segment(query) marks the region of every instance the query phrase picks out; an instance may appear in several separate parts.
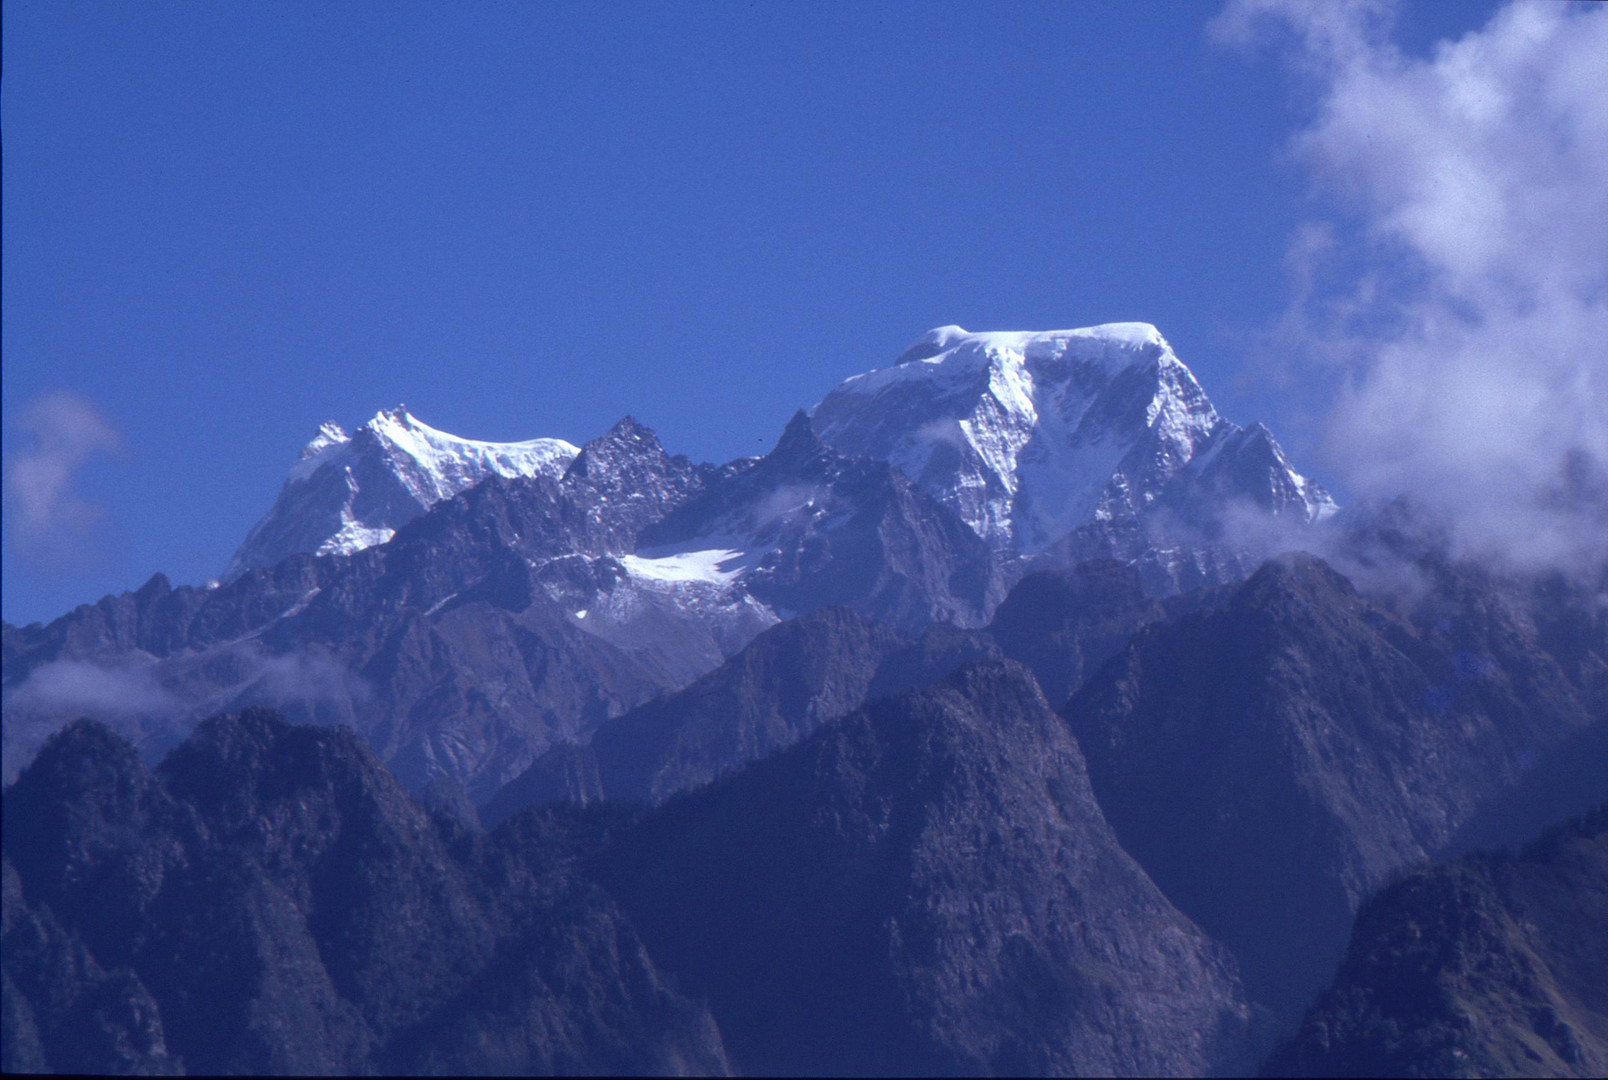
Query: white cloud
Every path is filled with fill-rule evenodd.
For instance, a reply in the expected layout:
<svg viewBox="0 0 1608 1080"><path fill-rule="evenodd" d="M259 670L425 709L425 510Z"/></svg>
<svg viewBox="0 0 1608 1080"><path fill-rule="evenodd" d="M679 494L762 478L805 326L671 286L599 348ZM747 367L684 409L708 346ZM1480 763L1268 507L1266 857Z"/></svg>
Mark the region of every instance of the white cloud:
<svg viewBox="0 0 1608 1080"><path fill-rule="evenodd" d="M105 718L138 715L166 715L180 712L183 706L176 697L160 685L155 671L150 667L134 665L104 666L90 662L64 659L46 663L33 670L6 702L7 710L29 711Z"/></svg>
<svg viewBox="0 0 1608 1080"><path fill-rule="evenodd" d="M55 392L32 399L21 409L16 424L31 437L31 445L10 455L6 461L4 490L12 536L22 552L35 561L58 563L82 557L93 549L95 531L104 519L104 510L77 491L78 473L96 454L120 452L123 444L119 432L91 402L70 393Z"/></svg>
<svg viewBox="0 0 1608 1080"><path fill-rule="evenodd" d="M1291 146L1321 194L1334 197L1347 214L1304 230L1292 245L1296 302L1279 335L1308 361L1341 365L1342 387L1329 417L1327 454L1355 491L1386 497L1403 492L1443 520L1461 553L1523 567L1560 567L1593 574L1608 564L1608 62L1608 7L1512 2L1478 30L1437 45L1429 57L1407 56L1389 41L1393 6L1371 0L1333 4L1235 0L1212 25L1220 40L1244 42L1282 32L1295 68L1315 93L1315 113Z"/></svg>

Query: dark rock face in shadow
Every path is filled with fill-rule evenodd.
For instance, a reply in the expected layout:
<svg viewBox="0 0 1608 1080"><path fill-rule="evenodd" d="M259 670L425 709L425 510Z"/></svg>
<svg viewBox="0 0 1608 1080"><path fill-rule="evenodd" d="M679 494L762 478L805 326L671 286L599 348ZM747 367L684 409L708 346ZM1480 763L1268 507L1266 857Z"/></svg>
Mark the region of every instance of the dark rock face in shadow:
<svg viewBox="0 0 1608 1080"><path fill-rule="evenodd" d="M684 989L711 1002L738 1070L774 1074L903 1073L1180 1074L1201 1073L1241 1052L1248 1014L1228 959L1167 901L1116 841L1092 796L1079 749L1022 667L995 662L968 668L936 686L882 700L827 726L797 745L696 793L675 797L608 848L600 872L642 931L649 948L680 976Z"/></svg>
<svg viewBox="0 0 1608 1080"><path fill-rule="evenodd" d="M1608 840L1608 803L1594 812L1545 834L1517 855L1471 855L1409 872L1362 905L1341 969L1292 1037L1282 1043L1262 1068L1267 1076L1600 1076L1608 1071Z"/></svg>
<svg viewBox="0 0 1608 1080"><path fill-rule="evenodd" d="M932 683L973 662L1001 658L987 635L934 624L913 640L847 608L828 607L790 620L762 633L739 654L684 689L655 700L599 726L589 744L555 747L496 795L483 809L483 821L492 826L528 806L565 802L585 804L599 800L658 803L676 793L691 790L796 743L826 723L851 712L869 700Z"/></svg>
<svg viewBox="0 0 1608 1080"><path fill-rule="evenodd" d="M481 835L420 807L350 731L291 726L260 710L208 720L153 773L126 744L100 725L78 722L58 734L5 796L5 977L8 1068L225 1073L496 1072L725 1072L720 1036L709 1014L669 990L628 923L603 892L572 872L554 844L529 836L516 852L498 851Z"/></svg>
<svg viewBox="0 0 1608 1080"><path fill-rule="evenodd" d="M1587 695L1542 645L1522 598L1466 571L1442 566L1428 593L1407 614L1368 600L1322 561L1297 555L1265 565L1221 609L1150 627L1094 676L1067 706L1066 714L1086 753L1095 792L1121 841L1179 907L1236 952L1250 993L1289 1023L1333 971L1358 903L1393 872L1449 847L1480 806L1518 782L1541 754L1583 731L1592 720Z"/></svg>

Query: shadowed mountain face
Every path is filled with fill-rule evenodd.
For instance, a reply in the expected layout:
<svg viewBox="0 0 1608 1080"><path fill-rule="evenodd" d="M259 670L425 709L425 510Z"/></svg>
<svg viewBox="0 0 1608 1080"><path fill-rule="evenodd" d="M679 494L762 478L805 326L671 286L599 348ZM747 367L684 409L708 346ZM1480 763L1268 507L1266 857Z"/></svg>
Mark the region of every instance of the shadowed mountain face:
<svg viewBox="0 0 1608 1080"><path fill-rule="evenodd" d="M527 806L563 801L586 803L600 799L656 803L792 745L824 724L852 711L869 699L928 684L968 664L1001 656L986 636L934 625L913 641L846 608L824 608L769 629L729 662L681 690L646 704L598 727L589 744L560 746L545 754L486 805L481 817L489 827Z"/></svg>
<svg viewBox="0 0 1608 1080"><path fill-rule="evenodd" d="M1474 855L1413 871L1381 891L1360 909L1344 961L1332 986L1322 994L1293 1037L1280 1046L1262 1068L1268 1076L1601 1076L1608 1072L1608 844L1607 803L1589 816L1549 832L1518 855Z"/></svg>
<svg viewBox="0 0 1608 1080"><path fill-rule="evenodd" d="M1466 571L1441 566L1428 594L1415 601L1411 618L1367 600L1325 564L1307 556L1267 564L1219 610L1150 627L1087 683L1065 710L1088 758L1093 787L1121 841L1178 906L1237 953L1250 993L1288 1018L1333 971L1356 905L1394 870L1448 848L1482 803L1511 788L1546 751L1587 730L1593 716L1590 696L1544 647L1525 597Z"/></svg>
<svg viewBox="0 0 1608 1080"><path fill-rule="evenodd" d="M1006 656L1030 667L1049 701L1061 705L1106 661L1122 651L1136 632L1147 625L1223 603L1227 589L1204 589L1159 600L1148 594L1140 567L1100 558L1067 568L1036 571L1021 580L1000 606L988 631Z"/></svg>
<svg viewBox="0 0 1608 1080"><path fill-rule="evenodd" d="M678 974L684 991L711 1002L739 1071L778 1074L902 1073L1177 1074L1201 1072L1240 1051L1247 1015L1230 962L1169 903L1115 841L1092 796L1078 747L1020 666L996 663L971 667L933 687L884 700L825 727L796 746L694 794L673 799L608 848L600 872L642 931L651 951Z"/></svg>
<svg viewBox="0 0 1608 1080"><path fill-rule="evenodd" d="M568 801L584 804L600 799L657 802L789 746L824 724L874 699L929 684L970 663L1007 657L1027 665L1052 700L1064 701L1092 667L1120 651L1139 628L1174 613L1221 601L1219 594L1203 592L1156 602L1144 593L1137 570L1107 560L1029 576L1013 590L986 631L972 632L934 624L913 640L844 608L824 608L765 631L731 661L685 688L601 724L588 743L553 747L482 809L483 820L491 826L526 806Z"/></svg>
<svg viewBox="0 0 1608 1080"><path fill-rule="evenodd" d="M128 745L98 724L78 723L60 733L4 797L6 1070L249 1072L724 1072L726 1059L709 1015L671 992L611 900L571 871L560 846L526 834L515 852L502 851L422 810L350 731L288 726L272 714L248 712L207 721L152 774Z"/></svg>
<svg viewBox="0 0 1608 1080"><path fill-rule="evenodd" d="M1396 604L1368 598L1315 558L1272 562L1240 587L1152 603L1129 567L1101 563L1024 579L988 632L934 626L913 638L847 609L825 608L772 628L691 686L599 723L593 741L548 752L486 815L514 816L486 836L457 785L440 779L416 802L351 731L291 726L258 711L206 721L154 771L121 738L91 722L66 728L4 796L4 1065L90 1071L723 1071L780 1072L1201 1074L1250 1064L1248 991L1289 1029L1333 970L1357 905L1405 866L1540 817L1608 785L1601 707L1608 621L1576 591L1501 581L1425 559L1418 592ZM1520 1043L1587 1073L1598 1043L1569 980L1532 933L1550 914L1495 917L1476 889L1478 920L1409 924L1454 934L1453 958L1500 938L1490 1016L1531 1018L1491 1059L1506 1069ZM1408 1063L1443 1034L1433 1001L1398 1020L1384 991L1347 991L1320 1049ZM524 535L534 505L499 497L496 479L445 507L495 507L449 535ZM493 599L530 580L478 563L471 543L458 567ZM1061 718L1048 709L1034 676L999 653L1021 655L1049 685L1077 688ZM661 804L514 812L532 802L602 798ZM391 544L345 562L404 560L425 515ZM140 602L155 611L177 594L151 590ZM1477 966L1456 1001L1483 992ZM371 582L369 603L398 595Z"/></svg>
<svg viewBox="0 0 1608 1080"><path fill-rule="evenodd" d="M1174 909L1116 843L1094 802L1076 745L1021 667L997 663L970 668L927 690L909 691L825 727L792 749L657 811L525 813L487 837L422 809L348 731L288 726L270 713L252 712L207 721L153 773L116 734L87 721L63 730L5 795L3 1004L7 1069L227 1072L726 1072L725 1030L748 1071L1190 1074L1243 1060L1247 1015L1230 960Z"/></svg>

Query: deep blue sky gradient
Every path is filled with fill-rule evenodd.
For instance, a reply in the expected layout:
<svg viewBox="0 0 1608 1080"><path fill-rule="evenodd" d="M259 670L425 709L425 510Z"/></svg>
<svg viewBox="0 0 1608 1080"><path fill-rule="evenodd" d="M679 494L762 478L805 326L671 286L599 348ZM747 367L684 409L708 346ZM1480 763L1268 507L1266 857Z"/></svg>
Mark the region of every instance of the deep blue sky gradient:
<svg viewBox="0 0 1608 1080"><path fill-rule="evenodd" d="M122 432L128 449L90 464L81 488L107 508L103 548L92 565L46 566L3 547L4 618L19 625L139 584L155 570L194 583L219 572L322 419L353 426L401 401L432 426L474 438L594 437L627 412L656 429L669 449L712 461L768 450L793 410L811 404L847 375L885 365L929 326L1038 330L1131 319L1157 323L1231 419L1268 419L1301 466L1322 475L1271 391L1242 376L1245 349L1288 298L1281 262L1292 230L1312 212L1301 171L1282 153L1302 106L1277 63L1218 50L1203 33L1216 3L820 4L83 3L10 0L4 22L3 322L5 451L21 446L16 414L36 394L63 389L94 402ZM1410 49L1481 24L1493 5L1422 3L1408 10L1401 41Z"/></svg>

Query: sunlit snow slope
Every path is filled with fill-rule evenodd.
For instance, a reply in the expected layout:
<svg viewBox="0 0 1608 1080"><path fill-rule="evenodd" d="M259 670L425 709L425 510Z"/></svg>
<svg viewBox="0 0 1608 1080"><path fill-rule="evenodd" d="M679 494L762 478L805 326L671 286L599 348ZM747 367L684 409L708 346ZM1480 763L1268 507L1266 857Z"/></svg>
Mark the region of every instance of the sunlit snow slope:
<svg viewBox="0 0 1608 1080"><path fill-rule="evenodd" d="M1060 331L970 333L955 325L936 328L922 337L891 367L852 377L827 395L811 413L821 440L843 452L890 460L997 549L1034 554L1081 525L1136 517L1163 497L1176 477L1196 486L1243 495L1276 514L1290 513L1307 523L1332 513L1335 505L1322 488L1291 470L1269 435L1255 475L1243 454L1228 454L1240 472L1228 484L1206 467L1223 449L1245 443L1247 434L1266 432L1258 426L1247 431L1219 415L1196 380L1155 327L1144 323L1118 323ZM1180 475L1197 458L1197 468Z"/></svg>
<svg viewBox="0 0 1608 1080"><path fill-rule="evenodd" d="M350 553L389 540L395 530L433 505L471 487L492 474L508 477L544 475L557 478L577 455L578 447L556 438L502 444L464 439L430 428L401 407L380 412L351 436L333 422L324 423L290 472L272 509L250 532L225 571L224 580L231 580L251 568L272 566L293 553Z"/></svg>

